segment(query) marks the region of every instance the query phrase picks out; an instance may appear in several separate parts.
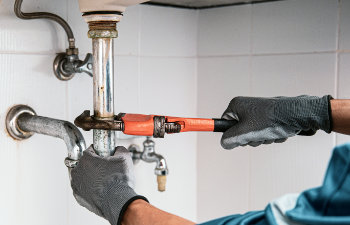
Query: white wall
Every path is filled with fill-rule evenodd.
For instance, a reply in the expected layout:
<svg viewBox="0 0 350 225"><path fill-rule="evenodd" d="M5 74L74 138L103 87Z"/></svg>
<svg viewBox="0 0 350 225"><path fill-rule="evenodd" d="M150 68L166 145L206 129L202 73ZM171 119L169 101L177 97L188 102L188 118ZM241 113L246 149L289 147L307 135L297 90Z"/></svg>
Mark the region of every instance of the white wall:
<svg viewBox="0 0 350 225"><path fill-rule="evenodd" d="M52 22L44 20L35 20L27 21L16 18L13 12L13 0L0 0L0 163L0 225L95 224L109 224L78 205L72 195L69 183L67 170L63 163L66 154L66 148L63 141L54 138L36 135L25 141L14 141L6 134L4 122L7 111L13 104L27 104L35 109L39 115L72 121L85 109L92 109L92 79L84 74L78 74L71 81L63 82L56 79L52 71L52 63L56 53L64 51L67 45L65 34L61 28ZM171 115L195 116L197 92L196 87L196 27L197 11L143 6L129 8L123 20L119 25L119 38L115 41L116 105L116 112L145 113L153 113ZM151 203L161 208L183 216L192 220L196 220L196 134L181 134L167 137L163 140L156 140L157 151L166 157L170 170L166 193L157 193L156 176L152 173L155 166L141 163L136 166L136 191L148 197ZM57 14L68 20L75 34L82 58L91 50L91 41L87 37L87 25L83 20L76 1L62 0L25 0L23 6L24 11L49 11ZM131 143L142 143L144 138L130 141L118 141L118 144L127 146ZM92 132L83 132L88 145L92 143Z"/></svg>
<svg viewBox="0 0 350 225"><path fill-rule="evenodd" d="M234 96L294 96L304 94L321 96L327 94L342 98L349 98L350 68L349 64L350 56L350 1L344 0L290 0L286 1L211 9L200 11L198 29L198 115L204 117L220 117L230 101ZM346 136L325 133L321 130L313 137L295 137L282 144L267 145L258 148L246 147L228 151L219 148L220 135L202 133L198 135L197 180L197 202L198 222L229 214L242 213L251 210L263 209L269 201L286 193L297 192L320 185L330 156L332 147L349 140Z"/></svg>

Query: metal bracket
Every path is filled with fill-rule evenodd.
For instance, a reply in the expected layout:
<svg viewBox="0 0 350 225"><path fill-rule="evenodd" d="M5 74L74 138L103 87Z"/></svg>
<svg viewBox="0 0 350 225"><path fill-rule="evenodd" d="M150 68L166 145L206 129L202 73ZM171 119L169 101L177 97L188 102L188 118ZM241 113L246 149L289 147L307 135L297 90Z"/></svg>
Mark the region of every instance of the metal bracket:
<svg viewBox="0 0 350 225"><path fill-rule="evenodd" d="M53 67L55 76L60 80L64 81L68 81L74 77L75 73L85 73L92 77L93 75L92 68L93 70L93 57L91 53L88 53L83 61L79 59L79 57L77 51L72 54L71 52L63 53L58 53L55 59L54 60Z"/></svg>

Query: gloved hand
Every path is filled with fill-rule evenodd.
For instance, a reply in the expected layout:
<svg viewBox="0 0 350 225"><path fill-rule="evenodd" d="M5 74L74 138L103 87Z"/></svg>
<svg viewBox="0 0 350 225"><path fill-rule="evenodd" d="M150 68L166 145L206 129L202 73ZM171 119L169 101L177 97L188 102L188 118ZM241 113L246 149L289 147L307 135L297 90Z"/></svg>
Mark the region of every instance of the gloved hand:
<svg viewBox="0 0 350 225"><path fill-rule="evenodd" d="M332 127L330 105L331 96L317 97L305 96L291 97L259 98L251 97L237 97L232 100L221 118L231 120L233 119L239 122L223 134L221 141L222 147L226 149L232 149L239 146L249 145L254 147L263 144L280 143L286 141L287 138L298 134L303 135L314 135L319 128L330 134Z"/></svg>
<svg viewBox="0 0 350 225"><path fill-rule="evenodd" d="M98 215L108 220L113 225L120 225L124 213L131 202L137 199L142 199L148 201L145 197L137 195L132 188L133 184L133 164L131 154L123 147L117 147L114 156L106 157L101 157L96 154L92 146L90 146L84 153L78 164L71 172L71 184L73 191L73 193L78 203Z"/></svg>

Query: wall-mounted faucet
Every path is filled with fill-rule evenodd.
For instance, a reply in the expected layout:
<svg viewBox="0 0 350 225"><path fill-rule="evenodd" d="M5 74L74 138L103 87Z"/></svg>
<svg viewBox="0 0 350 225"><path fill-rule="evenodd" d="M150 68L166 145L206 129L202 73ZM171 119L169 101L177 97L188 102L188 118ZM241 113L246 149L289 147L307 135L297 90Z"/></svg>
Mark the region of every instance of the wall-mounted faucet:
<svg viewBox="0 0 350 225"><path fill-rule="evenodd" d="M148 137L147 138L143 143L143 151L141 151L139 146L134 144L130 145L128 149L132 154L133 159L134 163L135 164L142 160L148 163L156 163L156 167L154 171L154 172L157 177L158 186L158 190L161 192L165 191L166 187L166 177L169 173L167 164L165 158L161 155L156 153L155 150L155 142Z"/></svg>
<svg viewBox="0 0 350 225"><path fill-rule="evenodd" d="M23 140L31 137L34 133L46 135L59 138L65 141L66 147L67 145L68 155L65 160L65 164L68 168L72 168L76 166L86 147L85 141L83 136L79 130L73 124L69 122L45 117L37 116L34 110L28 106L24 105L16 105L10 109L7 115L6 120L6 126L7 130L11 137L17 140Z"/></svg>

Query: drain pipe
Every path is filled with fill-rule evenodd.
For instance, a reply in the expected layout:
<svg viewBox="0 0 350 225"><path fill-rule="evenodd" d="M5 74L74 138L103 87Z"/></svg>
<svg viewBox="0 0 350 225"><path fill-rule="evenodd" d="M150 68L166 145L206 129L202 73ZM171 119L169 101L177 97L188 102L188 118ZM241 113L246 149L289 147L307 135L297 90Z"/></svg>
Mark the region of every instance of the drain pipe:
<svg viewBox="0 0 350 225"><path fill-rule="evenodd" d="M65 164L68 168L72 168L76 166L86 147L85 141L83 136L79 130L73 124L69 122L45 117L37 116L34 110L28 106L24 105L16 105L10 109L7 115L6 120L6 126L7 130L11 137L17 140L23 140L31 137L34 133L46 135L63 139L67 147L68 152L68 156L65 160Z"/></svg>
<svg viewBox="0 0 350 225"><path fill-rule="evenodd" d="M83 17L89 25L88 37L92 39L93 57L93 94L94 120L109 120L114 118L114 73L113 69L114 65L114 40L118 35L116 23L120 20L121 15L111 13L109 14L97 14L93 13L85 13ZM115 151L115 131L111 130L105 130L93 129L93 146L96 153L103 157L113 155Z"/></svg>

